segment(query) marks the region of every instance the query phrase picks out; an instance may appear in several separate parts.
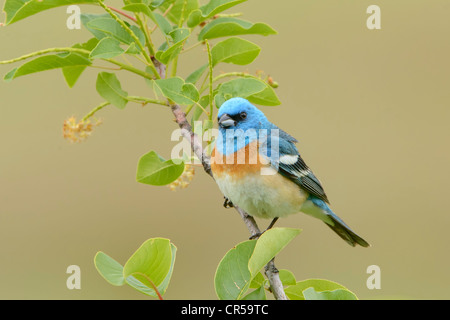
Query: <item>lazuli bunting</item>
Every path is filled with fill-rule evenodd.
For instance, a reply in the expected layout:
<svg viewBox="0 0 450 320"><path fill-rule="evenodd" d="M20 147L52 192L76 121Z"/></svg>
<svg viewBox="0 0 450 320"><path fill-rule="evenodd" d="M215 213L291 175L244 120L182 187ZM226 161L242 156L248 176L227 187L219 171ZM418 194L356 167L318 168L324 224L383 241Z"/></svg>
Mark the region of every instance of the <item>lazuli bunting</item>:
<svg viewBox="0 0 450 320"><path fill-rule="evenodd" d="M225 203L234 204L245 210L250 216L273 219L269 227L270 229L277 219L300 211L321 220L343 239L352 246L358 244L364 247L369 247L368 243L349 228L328 206L328 200L320 182L302 159L295 145L297 140L270 122L262 112L245 99L241 98L233 98L223 103L218 112L219 135L212 153L211 164L213 175L220 189L227 199Z"/></svg>

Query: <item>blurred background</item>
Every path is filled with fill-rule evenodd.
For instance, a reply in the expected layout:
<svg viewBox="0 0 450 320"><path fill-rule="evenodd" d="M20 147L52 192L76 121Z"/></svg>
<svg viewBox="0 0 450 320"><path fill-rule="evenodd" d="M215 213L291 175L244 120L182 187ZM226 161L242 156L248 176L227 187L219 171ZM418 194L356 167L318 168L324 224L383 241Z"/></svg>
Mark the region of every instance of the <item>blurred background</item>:
<svg viewBox="0 0 450 320"><path fill-rule="evenodd" d="M290 269L298 279L323 278L342 283L363 299L449 299L450 275L449 240L450 210L446 201L449 191L450 87L450 2L445 0L349 1L288 1L250 0L228 12L244 12L243 19L270 24L280 34L268 37L245 36L261 46L262 52L255 62L247 67L220 65L217 71L241 70L253 73L262 70L280 84L277 93L283 105L277 107L261 107L269 119L297 138L302 156L322 182L335 212L371 244L372 248L350 247L321 222L300 213L277 222L277 226L302 228L303 232L275 259L278 269ZM138 158L152 149L169 158L173 144L169 136L176 127L170 111L163 106L129 104L124 111L110 106L99 113L102 123L84 143L72 144L62 138L62 121L73 115L79 119L102 101L94 89L98 70L91 68L84 73L73 89L68 88L59 69L19 78L10 83L0 82L0 299L148 299L128 286L114 287L105 282L93 265L94 254L100 249L122 263L147 239L153 237L168 237L178 248L175 269L165 299L216 299L213 280L217 265L228 250L250 236L236 211L223 209L223 197L211 178L198 168L189 188L174 192L165 187L153 187L137 183L135 177ZM45 48L70 46L91 38L86 30L68 30L66 9L62 6L0 29L0 61ZM132 95L152 96L149 86L138 77L123 72L118 74L124 89ZM178 64L181 75L186 76L206 61L206 52L199 48L184 55ZM368 30L366 9L372 3L381 7L381 30ZM66 268L73 264L81 267L81 290L68 290ZM366 268L377 264L381 270L381 290L368 290ZM15 66L2 64L0 71L2 77ZM92 6L81 6L83 12L101 12ZM269 221L259 221L260 228L265 228ZM119 1L109 1L111 5L121 6Z"/></svg>

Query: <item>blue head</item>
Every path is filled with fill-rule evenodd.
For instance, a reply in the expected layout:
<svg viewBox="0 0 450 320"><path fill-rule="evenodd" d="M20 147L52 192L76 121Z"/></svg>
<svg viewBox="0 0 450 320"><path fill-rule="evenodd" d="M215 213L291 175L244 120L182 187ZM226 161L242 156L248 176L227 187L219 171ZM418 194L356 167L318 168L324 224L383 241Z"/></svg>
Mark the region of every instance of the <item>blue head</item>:
<svg viewBox="0 0 450 320"><path fill-rule="evenodd" d="M268 129L272 126L263 113L249 102L248 100L241 98L233 98L223 103L218 112L218 118L219 130L222 136L221 142L216 145L223 154L235 152L254 140L259 138L259 133L261 129Z"/></svg>
<svg viewBox="0 0 450 320"><path fill-rule="evenodd" d="M254 106L247 100L242 98L233 98L223 103L218 112L218 116L219 130L223 131L227 129L240 129L244 131L251 129L257 130L267 128L269 123L263 112L262 112Z"/></svg>

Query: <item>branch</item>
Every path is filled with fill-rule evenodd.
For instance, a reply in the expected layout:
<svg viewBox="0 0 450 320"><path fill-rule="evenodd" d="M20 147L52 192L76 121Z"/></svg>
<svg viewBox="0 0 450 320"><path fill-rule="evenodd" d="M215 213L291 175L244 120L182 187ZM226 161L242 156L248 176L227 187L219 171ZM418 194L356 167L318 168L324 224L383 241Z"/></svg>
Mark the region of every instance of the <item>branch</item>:
<svg viewBox="0 0 450 320"><path fill-rule="evenodd" d="M186 140L190 141L190 143L193 151L198 158L201 162L206 173L214 179L212 173L210 163L210 158L203 149L202 143L197 134L194 133L191 126L186 118L186 115L178 104L171 104L171 110L175 117L175 119L181 130L181 133Z"/></svg>
<svg viewBox="0 0 450 320"><path fill-rule="evenodd" d="M170 106L176 122L181 129L181 133L185 139L191 142L190 143L193 151L203 165L204 171L214 179L211 169L210 162L210 158L203 149L202 140L194 133L190 124L186 117L186 115L178 104L171 103ZM284 292L282 283L279 276L279 273L275 266L273 258L265 267L266 271L266 274L269 280L271 290L277 300L288 300ZM247 213L242 209L236 206L234 207L238 212L246 225L252 236L260 233L260 230L254 218ZM160 73L161 78L164 78L165 74L165 66L158 62L157 68Z"/></svg>
<svg viewBox="0 0 450 320"><path fill-rule="evenodd" d="M268 279L269 279L270 287L271 292L273 293L276 300L288 300L283 288L283 286L279 276L279 272L274 263L274 258L266 265L265 269L265 273Z"/></svg>

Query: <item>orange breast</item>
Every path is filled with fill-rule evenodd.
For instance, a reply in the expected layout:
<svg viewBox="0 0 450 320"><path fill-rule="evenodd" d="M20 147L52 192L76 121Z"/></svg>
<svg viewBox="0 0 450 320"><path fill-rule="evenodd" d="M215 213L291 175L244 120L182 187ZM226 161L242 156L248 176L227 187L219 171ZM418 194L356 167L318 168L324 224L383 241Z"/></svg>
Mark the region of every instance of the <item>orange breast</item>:
<svg viewBox="0 0 450 320"><path fill-rule="evenodd" d="M258 148L258 141L253 141L243 148L237 151L236 153L228 155L224 155L214 147L211 157L211 168L215 176L219 177L224 174L234 178L240 178L244 175L261 171L262 168L267 166L267 164L259 153Z"/></svg>

